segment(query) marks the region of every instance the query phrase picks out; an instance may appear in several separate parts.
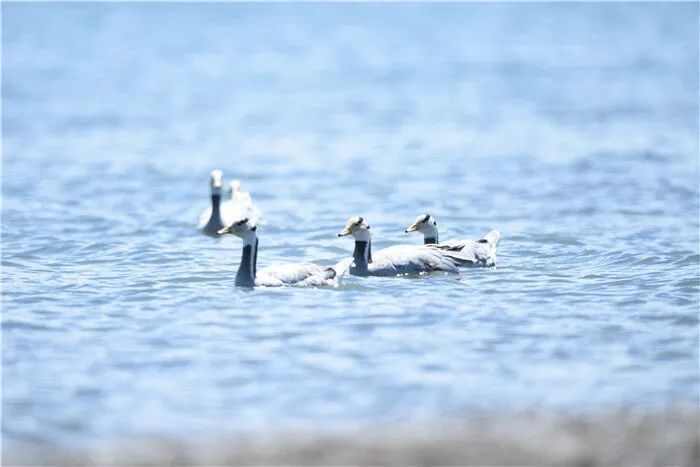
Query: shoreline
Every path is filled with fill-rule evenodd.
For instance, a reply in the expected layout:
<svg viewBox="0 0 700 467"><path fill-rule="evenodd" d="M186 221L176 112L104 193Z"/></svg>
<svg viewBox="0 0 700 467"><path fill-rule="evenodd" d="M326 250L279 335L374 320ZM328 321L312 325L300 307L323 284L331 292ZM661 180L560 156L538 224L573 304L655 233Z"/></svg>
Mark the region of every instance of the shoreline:
<svg viewBox="0 0 700 467"><path fill-rule="evenodd" d="M316 465L572 465L581 466L626 465L700 465L700 418L698 408L684 406L655 411L624 410L576 415L552 412L483 413L424 424L380 425L364 429L329 433L307 430L291 433L277 433L266 436L213 436L206 439L181 439L155 438L116 442L84 450L53 448L4 442L2 465Z"/></svg>

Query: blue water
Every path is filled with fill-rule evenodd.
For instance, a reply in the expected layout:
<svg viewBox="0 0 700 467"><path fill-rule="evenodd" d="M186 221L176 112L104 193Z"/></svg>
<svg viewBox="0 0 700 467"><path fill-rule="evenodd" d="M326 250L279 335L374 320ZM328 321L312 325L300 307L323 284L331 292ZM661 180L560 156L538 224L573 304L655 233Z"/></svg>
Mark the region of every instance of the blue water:
<svg viewBox="0 0 700 467"><path fill-rule="evenodd" d="M698 344L699 269L698 4L363 5L11 4L2 4L3 171L2 176L2 433L5 441L75 444L154 434L186 437L310 427L332 429L457 416L477 410L546 409L589 412L621 407L651 408L697 400L700 387ZM270 220L260 231L260 266L282 261L334 262L352 251L351 241L335 236L350 215L363 215L372 225L374 248L421 241L402 232L417 215L427 211L440 221L442 239L480 237L493 227L502 232L497 268L421 278L350 278L338 289L239 289L232 286L242 243L232 236L216 239L199 235L194 225L208 202L208 172L215 167L241 180Z"/></svg>

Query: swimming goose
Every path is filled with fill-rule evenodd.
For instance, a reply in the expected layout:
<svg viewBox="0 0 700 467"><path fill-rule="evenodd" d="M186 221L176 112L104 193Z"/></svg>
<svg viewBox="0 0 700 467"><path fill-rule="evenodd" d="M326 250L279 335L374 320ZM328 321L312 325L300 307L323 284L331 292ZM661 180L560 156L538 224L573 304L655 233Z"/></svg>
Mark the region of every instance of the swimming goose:
<svg viewBox="0 0 700 467"><path fill-rule="evenodd" d="M243 217L254 219L257 225L263 225L265 222L263 215L260 209L252 202L252 198L249 192L243 191L240 180L232 180L229 185L229 201L223 203L222 210L227 211L233 211L232 215L235 216L234 219L239 219ZM229 225L230 223L225 224Z"/></svg>
<svg viewBox="0 0 700 467"><path fill-rule="evenodd" d="M292 286L339 286L342 277L353 262L353 258L345 258L333 266L324 267L309 263L299 264L285 264L266 267L258 271L257 266L258 241L257 226L254 221L244 218L218 231L219 236L229 233L239 237L243 240L242 257L235 280L235 286L249 287L260 286L269 287Z"/></svg>
<svg viewBox="0 0 700 467"><path fill-rule="evenodd" d="M235 219L225 219L226 215L222 212L221 205L221 201L223 178L223 174L221 170L216 169L211 172L209 180L211 199L211 206L204 211L200 216L198 227L205 234L216 236L216 232ZM225 220L229 220L229 222L225 224Z"/></svg>
<svg viewBox="0 0 700 467"><path fill-rule="evenodd" d="M455 250L437 248L435 245L399 245L386 248L372 254L370 227L362 217L356 216L348 220L345 227L337 236L343 236L352 235L356 241L353 255L354 262L349 271L351 275L362 276L392 276L408 274L417 274L435 271L458 272L458 266L472 261L471 257Z"/></svg>
<svg viewBox="0 0 700 467"><path fill-rule="evenodd" d="M459 251L472 257L473 262L465 264L470 266L485 267L495 266L497 245L500 239L500 233L496 230L492 230L483 238L479 240L450 240L441 243L439 242L438 225L435 219L428 214L420 214L414 221L405 231L407 233L416 231L424 234L424 244L429 245L436 245L437 248L453 251Z"/></svg>

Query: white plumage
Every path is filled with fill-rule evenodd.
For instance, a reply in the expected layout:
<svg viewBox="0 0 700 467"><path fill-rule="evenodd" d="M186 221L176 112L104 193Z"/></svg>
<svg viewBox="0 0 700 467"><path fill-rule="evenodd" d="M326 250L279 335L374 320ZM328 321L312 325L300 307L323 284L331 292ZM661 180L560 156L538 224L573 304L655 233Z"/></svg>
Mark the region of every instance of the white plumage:
<svg viewBox="0 0 700 467"><path fill-rule="evenodd" d="M466 239L460 240L450 240L443 242L439 242L438 224L434 218L427 214L420 214L414 221L405 231L406 233L416 231L424 234L424 244L446 251L458 251L472 260L464 264L465 266L486 267L490 267L495 265L496 259L497 246L500 239L500 233L496 230L492 230L485 236L481 239L477 240Z"/></svg>
<svg viewBox="0 0 700 467"><path fill-rule="evenodd" d="M297 286L301 287L316 286L338 286L342 277L348 269L353 261L353 259L349 257L343 259L334 266L324 267L309 263L295 264L284 264L265 267L257 272L255 279L255 285L271 287L276 286Z"/></svg>
<svg viewBox="0 0 700 467"><path fill-rule="evenodd" d="M410 274L417 274L438 271L457 273L458 267L473 261L472 257L461 252L447 248L439 248L433 245L402 245L389 247L373 253L371 249L371 240L370 227L362 217L355 216L349 219L345 227L337 236L352 235L355 239L355 249L353 253L354 264L350 269L350 274L361 276L392 276Z"/></svg>
<svg viewBox="0 0 700 467"><path fill-rule="evenodd" d="M232 180L229 185L229 200L224 203L222 209L227 217L232 220L224 225L229 225L237 219L247 218L254 220L257 226L266 224L262 211L253 203L251 194L243 189L240 180Z"/></svg>

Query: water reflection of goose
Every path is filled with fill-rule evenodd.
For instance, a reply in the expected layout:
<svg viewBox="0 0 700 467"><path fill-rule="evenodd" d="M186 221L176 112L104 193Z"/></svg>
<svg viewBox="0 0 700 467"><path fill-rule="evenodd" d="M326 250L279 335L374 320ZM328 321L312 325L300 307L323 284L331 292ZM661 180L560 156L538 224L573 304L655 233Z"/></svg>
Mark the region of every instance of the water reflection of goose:
<svg viewBox="0 0 700 467"><path fill-rule="evenodd" d="M297 264L285 264L269 266L257 271L258 238L257 233L257 225L255 221L244 218L218 231L219 236L229 233L239 237L243 240L242 257L235 280L235 285L245 287L263 286L268 287L293 286L338 286L342 277L353 262L352 258L345 258L333 266L324 267L309 263Z"/></svg>
<svg viewBox="0 0 700 467"><path fill-rule="evenodd" d="M411 274L417 274L436 271L458 272L458 267L466 264L472 261L472 257L456 250L439 248L435 245L402 245L387 247L372 254L370 227L362 217L355 216L348 220L345 227L337 236L343 236L352 235L356 241L353 255L354 263L350 270L350 274L358 276L391 276Z"/></svg>
<svg viewBox="0 0 700 467"><path fill-rule="evenodd" d="M414 221L405 231L406 233L413 232L421 232L424 236L424 245L433 245L440 249L451 251L458 251L472 258L472 262L465 264L469 266L486 267L494 266L496 261L496 252L498 243L500 239L500 233L496 230L492 230L485 236L481 239L477 240L463 239L465 240L450 240L443 242L439 242L438 224L434 218L428 214L420 214Z"/></svg>

